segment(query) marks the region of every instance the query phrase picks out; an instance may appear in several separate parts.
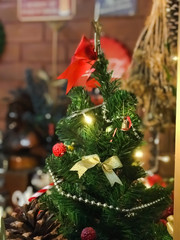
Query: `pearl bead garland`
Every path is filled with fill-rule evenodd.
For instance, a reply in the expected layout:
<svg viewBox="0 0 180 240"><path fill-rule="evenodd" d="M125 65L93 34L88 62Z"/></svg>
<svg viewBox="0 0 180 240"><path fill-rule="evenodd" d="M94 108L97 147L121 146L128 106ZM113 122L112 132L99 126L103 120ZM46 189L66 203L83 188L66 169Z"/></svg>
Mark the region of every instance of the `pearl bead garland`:
<svg viewBox="0 0 180 240"><path fill-rule="evenodd" d="M164 197L162 197L158 199L148 203L140 205L140 206L135 207L128 209L121 209L118 207L114 207L113 205L109 205L105 203L97 202L96 202L93 200L91 201L87 199L83 199L82 197L79 197L75 195L71 195L70 193L66 193L57 185L63 181L63 179L57 180L54 176L48 164L48 170L54 183L54 185L61 196L64 196L68 198L72 198L73 200L77 200L77 201L86 203L91 205L95 205L99 207L113 209L117 211L119 211L126 214L124 215L127 217L131 217L135 216L136 212L143 209L150 207L164 200Z"/></svg>
<svg viewBox="0 0 180 240"><path fill-rule="evenodd" d="M136 129L132 126L134 125L131 126L133 131L136 138L141 139L141 138L136 131Z"/></svg>
<svg viewBox="0 0 180 240"><path fill-rule="evenodd" d="M108 110L107 110L105 104L103 104L102 107L102 111L103 117L107 123L110 123L114 120L112 119L113 120L107 119L106 114L106 112L108 112Z"/></svg>

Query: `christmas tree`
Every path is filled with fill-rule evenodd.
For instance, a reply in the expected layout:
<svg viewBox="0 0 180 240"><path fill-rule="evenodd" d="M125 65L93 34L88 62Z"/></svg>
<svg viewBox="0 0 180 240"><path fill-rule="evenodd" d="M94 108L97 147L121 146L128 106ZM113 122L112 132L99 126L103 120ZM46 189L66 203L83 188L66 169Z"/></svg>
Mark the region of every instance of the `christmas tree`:
<svg viewBox="0 0 180 240"><path fill-rule="evenodd" d="M120 88L119 79L111 80L112 72L107 71L108 62L101 51L99 38L97 37L95 43L95 47L87 38L83 37L73 57L71 64L59 78L67 78L68 82L67 89L68 95L71 99L71 103L68 108L66 117L62 119L58 122L56 130L59 140L53 147L53 152L46 160L46 168L53 180L55 186L38 198L38 202L41 203L41 209L46 209L54 215L54 221L59 221L59 236L63 237L69 240L91 240L95 239L102 240L145 240L159 240L172 239L168 233L165 226L159 222L162 216L162 213L170 203L170 190L157 185L147 189L142 180L146 174L140 164L133 159L133 152L142 142L143 135L140 130L141 121L136 112L136 107L137 101L135 95ZM76 81L80 78L88 72L86 80L88 85L95 86L99 88L104 100L102 104L94 107L87 92L83 87L76 87ZM17 225L15 230L8 229L8 233L11 239L16 239ZM32 239L39 239L37 236L41 235L36 232ZM95 27L98 34L98 23ZM26 218L26 227L28 224L28 218ZM25 237L27 235L22 231Z"/></svg>

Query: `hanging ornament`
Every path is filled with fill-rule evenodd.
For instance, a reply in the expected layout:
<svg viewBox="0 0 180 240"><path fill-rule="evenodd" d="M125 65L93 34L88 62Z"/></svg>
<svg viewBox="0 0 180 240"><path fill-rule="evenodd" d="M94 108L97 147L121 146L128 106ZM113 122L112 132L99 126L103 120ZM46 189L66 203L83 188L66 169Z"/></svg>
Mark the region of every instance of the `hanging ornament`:
<svg viewBox="0 0 180 240"><path fill-rule="evenodd" d="M39 190L31 196L28 200L30 202L35 199L36 199L45 193L49 190L54 186L54 183L50 183L50 184Z"/></svg>
<svg viewBox="0 0 180 240"><path fill-rule="evenodd" d="M173 205L170 205L167 209L166 208L162 214L162 217L165 218L166 218L171 215L173 215L174 211L174 209Z"/></svg>
<svg viewBox="0 0 180 240"><path fill-rule="evenodd" d="M65 153L67 151L66 146L62 143L57 143L53 146L53 150L52 148L53 152L53 154L57 157L62 157Z"/></svg>
<svg viewBox="0 0 180 240"><path fill-rule="evenodd" d="M117 129L116 127L113 133L112 137L113 138L109 141L112 142L117 130Z"/></svg>
<svg viewBox="0 0 180 240"><path fill-rule="evenodd" d="M127 131L131 128L132 124L131 120L129 116L125 117L123 119L121 130L123 131ZM113 133L112 137L113 138L109 141L112 142L115 135L118 129L116 127Z"/></svg>
<svg viewBox="0 0 180 240"><path fill-rule="evenodd" d="M156 184L162 186L162 187L166 187L167 184L165 182L162 177L158 174L155 174L147 176L145 180L146 186L152 187L152 186Z"/></svg>
<svg viewBox="0 0 180 240"><path fill-rule="evenodd" d="M121 130L123 131L127 131L131 128L132 124L131 120L129 116L125 117L123 119Z"/></svg>
<svg viewBox="0 0 180 240"><path fill-rule="evenodd" d="M96 238L96 231L91 227L87 227L83 229L81 233L81 240L95 240Z"/></svg>

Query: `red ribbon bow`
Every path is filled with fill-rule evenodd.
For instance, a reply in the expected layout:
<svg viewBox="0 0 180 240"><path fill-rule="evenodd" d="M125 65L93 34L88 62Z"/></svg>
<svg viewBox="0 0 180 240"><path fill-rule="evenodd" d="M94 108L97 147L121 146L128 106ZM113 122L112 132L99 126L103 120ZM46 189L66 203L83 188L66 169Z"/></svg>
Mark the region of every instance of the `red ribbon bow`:
<svg viewBox="0 0 180 240"><path fill-rule="evenodd" d="M94 64L97 59L97 54L98 53L94 52L94 47L92 43L84 36L83 36L76 50L72 59L71 63L63 73L59 75L57 79L67 79L68 81L66 92L66 94L70 91L72 87L77 86L82 86L86 85L86 82L90 76L94 69L92 69L92 65ZM91 80L95 86L99 85L99 83L94 79L92 80Z"/></svg>

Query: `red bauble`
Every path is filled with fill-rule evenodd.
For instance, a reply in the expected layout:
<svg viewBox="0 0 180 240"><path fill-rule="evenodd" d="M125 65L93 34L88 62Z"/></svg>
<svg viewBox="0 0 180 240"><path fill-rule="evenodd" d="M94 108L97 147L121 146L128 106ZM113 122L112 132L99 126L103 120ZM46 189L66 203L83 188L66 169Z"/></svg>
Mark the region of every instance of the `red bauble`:
<svg viewBox="0 0 180 240"><path fill-rule="evenodd" d="M163 187L166 187L166 184L161 176L157 174L155 174L151 176L147 176L147 181L150 186L154 186L153 185L157 184Z"/></svg>
<svg viewBox="0 0 180 240"><path fill-rule="evenodd" d="M160 219L160 221L165 227L167 225L167 221L164 219Z"/></svg>
<svg viewBox="0 0 180 240"><path fill-rule="evenodd" d="M168 216L173 215L174 211L173 210L173 205L169 206L166 210L165 209L162 215L162 217L166 219Z"/></svg>
<svg viewBox="0 0 180 240"><path fill-rule="evenodd" d="M81 233L81 240L95 240L96 238L96 234L95 230L91 227L87 227L83 229Z"/></svg>
<svg viewBox="0 0 180 240"><path fill-rule="evenodd" d="M52 149L53 153L56 157L62 157L65 153L67 150L66 151L66 146L62 143L56 143L53 147Z"/></svg>

